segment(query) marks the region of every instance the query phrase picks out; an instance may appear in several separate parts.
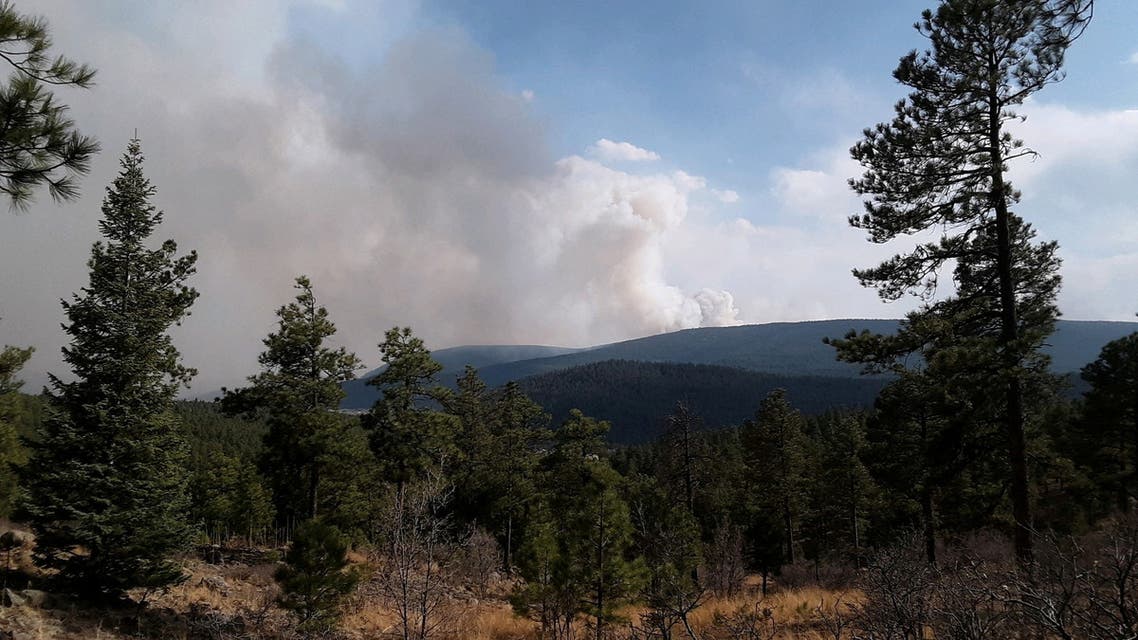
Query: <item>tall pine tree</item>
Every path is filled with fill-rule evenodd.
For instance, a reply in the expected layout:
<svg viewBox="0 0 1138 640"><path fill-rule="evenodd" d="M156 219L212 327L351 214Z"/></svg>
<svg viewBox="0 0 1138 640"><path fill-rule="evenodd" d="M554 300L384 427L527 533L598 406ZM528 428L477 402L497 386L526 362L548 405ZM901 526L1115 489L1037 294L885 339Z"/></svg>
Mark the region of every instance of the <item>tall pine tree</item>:
<svg viewBox="0 0 1138 640"><path fill-rule="evenodd" d="M72 340L62 351L75 379L67 383L52 375L54 414L45 422L30 471L28 510L37 536L36 560L42 567L54 570L73 590L92 595L113 595L134 587L156 588L178 581L183 575L171 555L189 544L186 447L171 406L176 391L196 373L183 365L167 331L185 317L198 294L185 283L194 272L196 253L179 257L172 239L152 250L145 244L164 216L150 202L156 191L143 174L143 157L138 139L133 139L120 162L122 169L105 196L99 228L106 241L95 243L89 263L89 285L63 305L68 321L63 327Z"/></svg>
<svg viewBox="0 0 1138 640"><path fill-rule="evenodd" d="M1021 330L1019 295L1027 278L1052 276L1017 268L1014 234L1016 225L1012 208L1021 197L1006 178L1008 163L1033 154L1006 130L1009 123L1020 118L1014 109L1043 87L1063 78L1062 64L1067 47L1080 35L1090 19L1093 0L943 0L936 11L925 11L916 29L930 40L931 50L906 54L892 75L913 91L895 106L895 119L865 131L865 138L850 150L866 171L850 185L865 198L865 214L850 218L852 226L866 230L872 242L880 243L933 229L941 230L940 240L918 245L913 251L890 258L877 267L854 271L863 285L876 287L884 299L895 300L910 291L931 298L942 266L950 260L965 264L976 260L994 265L994 279L979 283L985 304L999 313L994 343L999 366L989 383L1001 388L1017 555L1023 560L1031 557L1031 546L1023 364L1039 345ZM979 237L988 240L981 248L974 241Z"/></svg>

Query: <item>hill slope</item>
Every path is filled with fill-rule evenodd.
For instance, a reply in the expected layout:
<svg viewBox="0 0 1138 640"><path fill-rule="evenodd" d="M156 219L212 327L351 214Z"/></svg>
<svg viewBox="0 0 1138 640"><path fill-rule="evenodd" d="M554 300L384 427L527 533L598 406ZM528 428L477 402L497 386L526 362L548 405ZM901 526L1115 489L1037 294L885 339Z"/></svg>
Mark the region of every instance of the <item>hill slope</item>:
<svg viewBox="0 0 1138 640"><path fill-rule="evenodd" d="M473 364L490 386L582 365L610 360L625 360L703 364L731 367L791 377L811 376L847 378L859 377L859 366L835 361L833 349L822 343L823 338L843 336L849 330L888 333L897 330L898 320L845 319L692 329L642 338L586 349L561 349L554 347L461 347L437 351L433 354L445 367L443 383L451 384L466 364ZM1053 369L1059 373L1075 372L1096 358L1102 346L1110 341L1138 330L1138 322L1060 321L1046 349L1053 356ZM378 395L360 380L345 385L350 395L342 405L346 408L368 408Z"/></svg>
<svg viewBox="0 0 1138 640"><path fill-rule="evenodd" d="M538 359L573 353L580 350L571 348L533 345L478 345L449 348L432 352L432 357L444 367L440 382L451 387L468 364L480 369L500 363ZM367 386L366 382L382 371L381 367L369 371L342 385L348 395L341 404L342 409L368 409L378 397L378 391L373 387Z"/></svg>
<svg viewBox="0 0 1138 640"><path fill-rule="evenodd" d="M547 373L522 379L519 384L526 393L552 415L554 425L561 424L572 408L580 408L585 414L612 422L609 441L628 445L655 440L661 432L663 417L671 412L676 402L681 400L712 429L737 424L752 416L763 398L776 388L785 388L792 405L807 414L821 413L829 409L870 406L886 382L884 378L804 376L788 376L714 365L610 360Z"/></svg>

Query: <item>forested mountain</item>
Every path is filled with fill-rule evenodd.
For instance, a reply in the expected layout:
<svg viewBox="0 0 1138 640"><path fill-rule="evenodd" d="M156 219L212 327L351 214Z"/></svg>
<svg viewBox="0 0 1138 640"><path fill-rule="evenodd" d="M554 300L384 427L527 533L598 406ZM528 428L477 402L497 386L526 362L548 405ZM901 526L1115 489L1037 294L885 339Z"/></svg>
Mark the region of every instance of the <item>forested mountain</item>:
<svg viewBox="0 0 1138 640"><path fill-rule="evenodd" d="M840 337L850 331L895 332L899 321L886 319L844 319L691 329L620 342L588 349L570 349L534 346L494 346L460 347L435 351L432 356L445 367L440 380L450 386L467 364L477 367L483 380L493 388L507 382L587 364L615 360L701 364L735 368L794 378L858 378L861 370L857 365L836 361L834 349L821 342L828 337ZM1104 344L1138 330L1138 323L1097 321L1061 321L1045 349L1052 357L1052 369L1060 374L1075 372L1094 359ZM348 409L366 409L373 404L377 396L375 389L365 384L377 371L372 371L344 385L348 394L341 406ZM754 393L746 401L753 401Z"/></svg>
<svg viewBox="0 0 1138 640"><path fill-rule="evenodd" d="M452 386L468 364L480 369L503 363L540 359L559 356L579 351L573 348L532 345L475 345L442 349L432 352L433 359L444 366L440 379L445 385ZM377 367L342 385L348 395L341 406L351 409L365 409L370 407L378 396L376 389L367 385L366 381L376 376L383 368Z"/></svg>
<svg viewBox="0 0 1138 640"><path fill-rule="evenodd" d="M760 400L776 389L785 388L789 400L805 414L819 414L828 410L871 406L886 381L879 377L788 376L714 365L609 360L533 376L520 380L521 389L553 416L553 424L562 424L574 408L598 419L610 421L613 426L607 437L611 443L626 444L644 443L656 440L663 432L665 416L672 412L677 401L681 401L711 429L740 424L753 415Z"/></svg>

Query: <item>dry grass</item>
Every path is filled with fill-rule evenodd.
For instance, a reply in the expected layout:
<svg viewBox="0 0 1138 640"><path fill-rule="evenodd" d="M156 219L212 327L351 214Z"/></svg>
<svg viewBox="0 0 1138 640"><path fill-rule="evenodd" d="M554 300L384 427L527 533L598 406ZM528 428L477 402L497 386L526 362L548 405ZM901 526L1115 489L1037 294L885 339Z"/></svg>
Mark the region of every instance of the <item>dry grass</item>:
<svg viewBox="0 0 1138 640"><path fill-rule="evenodd" d="M501 602L488 602L483 604L468 618L469 623L458 637L474 640L527 640L536 636L536 624L530 620L516 616L509 605Z"/></svg>
<svg viewBox="0 0 1138 640"><path fill-rule="evenodd" d="M183 621L195 611L210 611L251 620L257 610L264 614L260 630L265 638L281 637L277 633L288 625L285 614L271 603L277 592L273 578L274 565L220 567L189 560L186 566L192 576L184 583L152 598L150 610ZM745 593L733 598L712 599L692 614L691 621L701 638L717 639L713 628L717 614L730 615L740 610L761 611L767 608L782 630L779 640L833 640L834 636L825 634L824 613L832 616L836 606L848 615L848 606L860 602L863 597L859 592L835 592L818 587L786 588L761 598L756 584L749 584ZM36 640L123 640L132 636L122 624L122 615L80 610L38 610L27 607L0 608L0 630L20 631L21 636ZM439 640L532 640L537 637L536 622L516 616L502 596L479 600L456 599L447 612L453 622ZM398 626L394 612L369 590L363 589L349 601L341 627L348 638L364 640L392 637ZM161 631L151 626L148 636L174 640L188 637L188 632L173 625ZM229 587L227 594L210 587L205 578L222 577ZM628 607L622 614L637 625L642 607ZM494 589L496 597L504 590Z"/></svg>

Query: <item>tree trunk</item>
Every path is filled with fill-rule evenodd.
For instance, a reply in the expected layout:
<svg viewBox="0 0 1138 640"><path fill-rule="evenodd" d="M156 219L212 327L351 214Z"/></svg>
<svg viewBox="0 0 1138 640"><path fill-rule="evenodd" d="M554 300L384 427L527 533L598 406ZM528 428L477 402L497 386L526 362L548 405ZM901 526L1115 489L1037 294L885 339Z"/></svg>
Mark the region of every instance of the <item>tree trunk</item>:
<svg viewBox="0 0 1138 640"><path fill-rule="evenodd" d="M989 148L991 167L991 201L996 213L998 251L997 262L1001 319L1000 347L1007 380L1007 392L1005 424L1011 475L1011 498L1015 524L1014 541L1017 558L1022 562L1030 562L1033 557L1029 487L1022 385L1018 371L1021 359L1015 345L1019 337L1015 288L1012 271L1012 253L1009 214L1003 164L1001 136L1001 105L997 88L992 86L989 96ZM998 68L994 59L989 70L994 78Z"/></svg>
<svg viewBox="0 0 1138 640"><path fill-rule="evenodd" d="M598 511L597 554L597 572L596 595L597 610L596 613L596 640L602 640L603 634L604 596L604 530L605 532L603 496L602 502L599 506Z"/></svg>
<svg viewBox="0 0 1138 640"><path fill-rule="evenodd" d="M789 496L784 497L784 506L783 511L786 542L786 558L788 564L793 564L795 560L793 526L793 522Z"/></svg>
<svg viewBox="0 0 1138 640"><path fill-rule="evenodd" d="M932 491L931 486L928 486L926 480L926 485L922 490L921 502L922 504L922 515L924 522L923 533L926 556L929 563L935 565L937 560L936 555L935 518Z"/></svg>
<svg viewBox="0 0 1138 640"><path fill-rule="evenodd" d="M309 499L310 503L310 510L309 517L314 519L317 515L318 509L318 483L319 479L318 472L314 464L310 473Z"/></svg>

